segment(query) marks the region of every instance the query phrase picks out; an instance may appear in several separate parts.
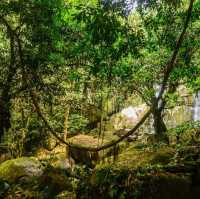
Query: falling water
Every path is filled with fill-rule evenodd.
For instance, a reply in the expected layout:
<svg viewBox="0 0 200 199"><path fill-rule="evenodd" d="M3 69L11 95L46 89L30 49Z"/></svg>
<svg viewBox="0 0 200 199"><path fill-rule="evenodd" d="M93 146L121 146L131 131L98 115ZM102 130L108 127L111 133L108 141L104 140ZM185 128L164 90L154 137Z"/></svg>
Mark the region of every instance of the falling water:
<svg viewBox="0 0 200 199"><path fill-rule="evenodd" d="M193 120L196 121L200 121L200 90L195 96L194 100L193 115Z"/></svg>

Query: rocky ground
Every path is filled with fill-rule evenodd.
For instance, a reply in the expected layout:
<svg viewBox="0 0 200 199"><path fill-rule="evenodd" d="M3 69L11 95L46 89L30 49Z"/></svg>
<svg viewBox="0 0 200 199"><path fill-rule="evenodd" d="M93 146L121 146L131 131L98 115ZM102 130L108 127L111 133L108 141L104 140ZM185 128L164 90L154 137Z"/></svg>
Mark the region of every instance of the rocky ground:
<svg viewBox="0 0 200 199"><path fill-rule="evenodd" d="M168 132L170 139L170 145L162 144L154 144L151 139L140 140L135 142L125 142L120 145L117 153L112 153L112 149L100 155L100 161L93 161L93 166L91 167L84 163L85 158L83 158L84 154L78 153L79 163L73 162L65 157L65 148L60 145L50 152L45 149L39 149L37 153L32 157L22 157L3 161L0 165L0 194L1 198L10 199L16 199L20 198L27 199L52 199L57 198L76 199L114 199L112 198L121 199L137 198L144 199L158 199L162 198L171 199L175 198L178 199L198 198L200 194L200 147L199 128L189 125L181 126ZM82 142L91 141L88 137L82 136ZM98 140L94 137L93 144Z"/></svg>

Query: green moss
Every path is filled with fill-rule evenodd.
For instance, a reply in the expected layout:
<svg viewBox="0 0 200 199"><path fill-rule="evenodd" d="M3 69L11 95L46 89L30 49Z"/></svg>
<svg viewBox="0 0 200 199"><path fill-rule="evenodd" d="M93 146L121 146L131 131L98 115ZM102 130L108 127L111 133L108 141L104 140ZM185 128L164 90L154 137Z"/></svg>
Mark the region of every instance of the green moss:
<svg viewBox="0 0 200 199"><path fill-rule="evenodd" d="M119 167L115 165L111 165L107 166L102 166L97 169L95 169L91 177L91 180L86 182L82 181L78 189L79 198L84 199L86 198L89 199L95 198L100 199L110 199L133 198L143 198L148 199L152 198L156 199L165 198L165 199L170 198L174 199L177 198L191 198L192 194L191 187L191 179L186 176L178 174L172 174L165 171L161 169L153 168L149 169L149 168L128 169L125 167ZM81 189L79 188L84 187Z"/></svg>
<svg viewBox="0 0 200 199"><path fill-rule="evenodd" d="M42 170L43 168L41 164L36 158L30 157L21 157L23 158L19 158L10 160L3 162L0 166L0 178L7 181L12 183L16 181L22 177L28 176L30 177L37 176L42 174Z"/></svg>
<svg viewBox="0 0 200 199"><path fill-rule="evenodd" d="M61 192L66 190L71 191L72 191L72 180L68 175L67 171L59 169L53 168L54 167L50 167L45 170L43 175L39 178L40 188L44 190L47 190L49 194L50 193L54 195L55 195Z"/></svg>
<svg viewBox="0 0 200 199"><path fill-rule="evenodd" d="M129 168L133 168L144 167L147 165L151 165L158 164L164 165L169 163L173 157L175 153L175 151L173 148L165 146L166 145L163 146L154 148L147 145L142 146L138 147L138 144L134 144L127 148L120 154L116 162L116 164L121 166L125 166Z"/></svg>
<svg viewBox="0 0 200 199"><path fill-rule="evenodd" d="M175 150L174 149L169 147L165 147L165 148L158 149L158 151L157 151L153 154L152 154L150 163L153 164L160 164L164 165L170 163L170 162L173 157L175 153Z"/></svg>

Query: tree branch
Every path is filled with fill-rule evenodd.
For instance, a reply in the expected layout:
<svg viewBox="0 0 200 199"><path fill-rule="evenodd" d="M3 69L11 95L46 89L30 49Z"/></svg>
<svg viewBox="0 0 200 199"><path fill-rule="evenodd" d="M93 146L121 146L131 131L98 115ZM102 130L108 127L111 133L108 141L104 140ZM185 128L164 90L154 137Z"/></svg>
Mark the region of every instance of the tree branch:
<svg viewBox="0 0 200 199"><path fill-rule="evenodd" d="M113 146L119 143L129 136L136 132L138 128L142 125L149 116L151 112L149 109L147 112L135 126L134 128L129 131L124 135L120 138L116 140L114 140L102 146L98 147L88 147L77 145L78 144L69 143L65 141L59 136L57 134L52 128L49 124L45 117L43 115L40 108L38 103L37 102L36 95L32 90L31 95L31 97L33 101L33 103L36 108L36 110L38 114L41 118L47 127L48 129L54 137L58 139L60 142L69 146L75 148L82 150L90 151L93 152L97 152L103 150L104 150Z"/></svg>
<svg viewBox="0 0 200 199"><path fill-rule="evenodd" d="M43 115L40 108L39 104L37 103L37 99L36 95L31 88L29 92L30 92L31 98L38 114L45 124L53 136L57 139L62 143L75 148L82 150L93 152L97 152L111 147L114 146L122 141L126 138L131 135L144 123L151 113L152 112L152 108L147 111L146 113L135 126L134 128L129 131L123 136L120 138L116 140L114 140L102 146L98 147L87 147L69 143L65 141L59 136L57 134L52 128L49 124L45 117ZM171 71L173 70L175 61L178 53L183 41L185 33L187 28L192 14L192 10L193 4L195 0L190 0L190 5L188 9L186 20L184 25L183 30L176 44L176 46L172 56L169 62L166 67L166 70L158 97L156 99L157 102L161 99L166 87ZM22 50L19 38L18 39L19 54L21 62L21 63L23 67L24 68L24 66ZM28 75L25 75L26 79L26 82L28 86L29 84L27 76ZM27 73L26 72L23 68L25 74Z"/></svg>
<svg viewBox="0 0 200 199"><path fill-rule="evenodd" d="M196 0L190 0L190 4L188 9L185 23L182 31L181 34L178 39L173 53L171 58L166 67L163 80L162 82L160 91L157 98L156 97L156 102L157 102L161 99L166 88L167 84L170 74L172 71L174 67L175 62L179 51L184 39L185 34L189 24L190 18L191 20L192 12L193 5L195 1Z"/></svg>

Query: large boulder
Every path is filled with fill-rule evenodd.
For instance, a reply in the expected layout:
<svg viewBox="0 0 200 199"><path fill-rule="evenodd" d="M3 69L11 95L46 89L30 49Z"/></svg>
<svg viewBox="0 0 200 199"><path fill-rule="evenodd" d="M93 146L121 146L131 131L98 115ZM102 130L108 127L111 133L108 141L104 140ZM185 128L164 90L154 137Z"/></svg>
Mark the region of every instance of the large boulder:
<svg viewBox="0 0 200 199"><path fill-rule="evenodd" d="M70 147L70 153L71 157L75 162L77 164L81 164L86 165L91 168L95 166L99 159L99 157L98 153L92 152L90 152L86 150L82 150L78 148L72 147ZM98 138L96 138L92 136L81 134L80 135L74 136L75 137L69 139L70 142L76 145L92 147L97 147L99 142Z"/></svg>
<svg viewBox="0 0 200 199"><path fill-rule="evenodd" d="M6 161L1 164L0 165L0 179L4 180L10 183L13 183L20 179L25 177L29 178L34 177L38 177L42 175L44 169L42 165L36 158L30 157L24 157L20 158L9 160Z"/></svg>
<svg viewBox="0 0 200 199"><path fill-rule="evenodd" d="M73 159L74 158L69 157L68 159L66 156L66 154L59 154L53 159L55 160L52 160L51 166L53 166L55 168L65 170L70 170L74 167L75 163Z"/></svg>
<svg viewBox="0 0 200 199"><path fill-rule="evenodd" d="M60 169L52 167L49 167L45 169L44 173L40 178L39 182L40 186L40 189L44 191L45 197L43 198L49 198L47 199L54 198L55 198L55 196L64 191L67 191L72 192L73 190L73 178L69 177L70 174L67 171Z"/></svg>

